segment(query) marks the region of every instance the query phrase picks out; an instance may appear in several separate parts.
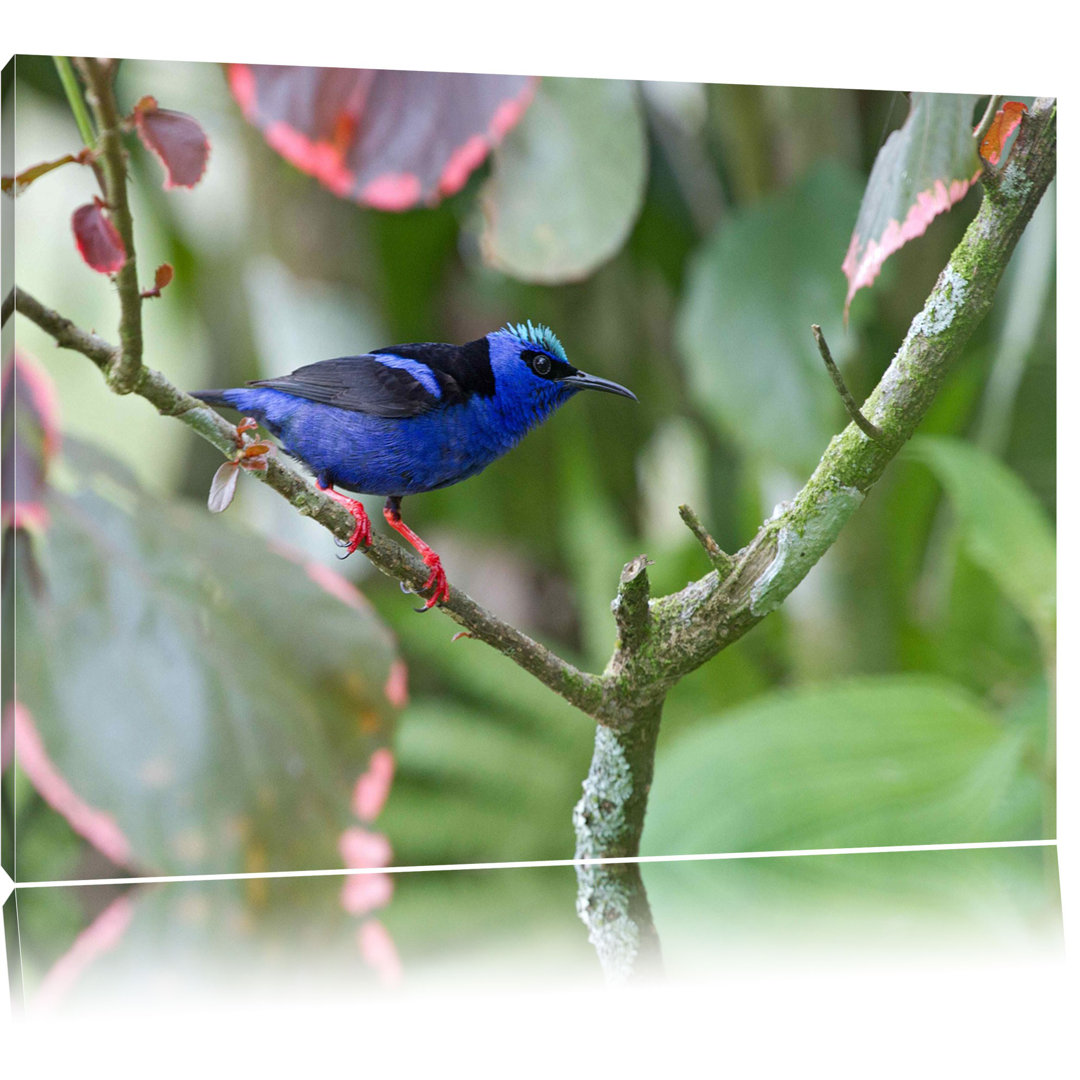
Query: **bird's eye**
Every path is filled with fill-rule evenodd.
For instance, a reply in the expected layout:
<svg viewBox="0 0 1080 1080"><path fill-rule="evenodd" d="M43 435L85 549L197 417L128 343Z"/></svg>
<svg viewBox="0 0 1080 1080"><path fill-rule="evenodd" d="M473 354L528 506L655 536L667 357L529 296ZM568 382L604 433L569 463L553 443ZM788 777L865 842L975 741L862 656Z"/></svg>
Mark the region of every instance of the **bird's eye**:
<svg viewBox="0 0 1080 1080"><path fill-rule="evenodd" d="M532 367L534 372L539 376L545 376L551 371L551 361L545 354L537 354L532 361Z"/></svg>

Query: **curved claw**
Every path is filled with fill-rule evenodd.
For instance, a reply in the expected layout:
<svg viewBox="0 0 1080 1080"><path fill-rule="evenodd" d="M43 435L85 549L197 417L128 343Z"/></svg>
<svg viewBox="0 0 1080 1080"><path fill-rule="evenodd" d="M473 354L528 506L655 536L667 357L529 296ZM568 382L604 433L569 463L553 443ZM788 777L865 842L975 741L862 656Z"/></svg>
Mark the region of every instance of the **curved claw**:
<svg viewBox="0 0 1080 1080"><path fill-rule="evenodd" d="M348 541L344 541L339 538L335 537L335 541L338 547L346 548L344 555L338 555L339 560L347 558L350 555L358 548L361 542L366 546L370 546L372 542L370 528L366 529L358 522Z"/></svg>
<svg viewBox="0 0 1080 1080"><path fill-rule="evenodd" d="M425 562L431 570L431 574L419 592L425 592L432 587L434 590L422 609L416 609L420 611L427 611L437 604L447 601L449 594L449 585L439 557L432 552L429 558L425 558Z"/></svg>
<svg viewBox="0 0 1080 1080"><path fill-rule="evenodd" d="M337 557L341 559L347 558L362 543L369 548L373 542L370 521L362 505L358 500L352 499L337 492L329 485L325 485L317 480L316 486L336 502L345 507L354 519L355 526L347 542L335 536L335 544L339 547L347 548L344 555Z"/></svg>

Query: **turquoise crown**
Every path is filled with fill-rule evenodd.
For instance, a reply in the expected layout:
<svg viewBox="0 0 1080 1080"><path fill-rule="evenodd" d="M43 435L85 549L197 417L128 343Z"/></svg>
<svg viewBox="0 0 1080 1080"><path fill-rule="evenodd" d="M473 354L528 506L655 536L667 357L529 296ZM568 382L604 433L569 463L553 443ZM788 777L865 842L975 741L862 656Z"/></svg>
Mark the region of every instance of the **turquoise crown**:
<svg viewBox="0 0 1080 1080"><path fill-rule="evenodd" d="M564 361L568 362L565 350L559 339L551 329L541 324L534 325L530 320L523 323L509 324L498 332L508 334L549 353Z"/></svg>

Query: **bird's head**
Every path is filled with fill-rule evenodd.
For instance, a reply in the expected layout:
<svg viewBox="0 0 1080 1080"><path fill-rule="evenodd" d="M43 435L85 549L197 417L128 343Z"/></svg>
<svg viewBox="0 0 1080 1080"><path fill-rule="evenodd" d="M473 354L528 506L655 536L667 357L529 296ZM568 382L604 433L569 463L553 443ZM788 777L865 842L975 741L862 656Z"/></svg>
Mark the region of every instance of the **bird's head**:
<svg viewBox="0 0 1080 1080"><path fill-rule="evenodd" d="M553 408L580 390L594 390L621 395L637 400L631 391L614 382L582 372L569 363L565 350L556 335L548 327L527 322L514 324L488 335L491 362L498 392L506 392L534 402L541 407Z"/></svg>

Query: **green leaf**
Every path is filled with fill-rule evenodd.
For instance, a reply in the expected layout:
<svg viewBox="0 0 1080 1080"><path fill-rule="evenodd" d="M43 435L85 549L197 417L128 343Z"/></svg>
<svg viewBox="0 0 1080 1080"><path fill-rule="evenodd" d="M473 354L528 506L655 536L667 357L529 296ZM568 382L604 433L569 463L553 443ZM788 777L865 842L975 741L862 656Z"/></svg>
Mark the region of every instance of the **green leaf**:
<svg viewBox="0 0 1080 1080"><path fill-rule="evenodd" d="M814 168L798 185L725 219L694 261L677 324L678 343L687 363L691 388L726 433L743 451L767 464L805 472L817 462L841 416L838 399L822 363L810 331L811 324L820 324L838 363L850 350L850 339L843 334L839 314L844 292L834 269L859 198L859 182L852 172L831 161Z"/></svg>
<svg viewBox="0 0 1080 1080"><path fill-rule="evenodd" d="M859 288L872 284L886 258L908 241L923 234L932 220L961 200L982 169L973 136L972 112L978 97L970 95L913 93L911 110L902 128L890 134L875 161L843 265L849 284L845 305L845 312Z"/></svg>
<svg viewBox="0 0 1080 1080"><path fill-rule="evenodd" d="M429 698L412 704L403 716L398 740L395 785L380 824L394 840L395 850L414 863L474 862L564 858L572 856L574 840L568 812L581 793L581 770L587 767L587 753L568 757L557 748L504 722L501 716Z"/></svg>
<svg viewBox="0 0 1080 1080"><path fill-rule="evenodd" d="M635 85L622 80L544 79L525 118L494 152L494 170L480 197L485 221L480 243L487 262L521 280L551 284L584 279L619 250L627 238L643 202L647 171L647 148L643 118Z"/></svg>
<svg viewBox="0 0 1080 1080"><path fill-rule="evenodd" d="M830 686L771 693L692 729L658 755L642 849L649 853L694 853L805 848L947 843L1040 838L1041 783L1024 761L1029 744L1025 731L1007 730L969 694L947 681L903 676L862 679Z"/></svg>
<svg viewBox="0 0 1080 1080"><path fill-rule="evenodd" d="M930 468L945 489L957 514L962 542L970 558L991 576L1002 592L1029 621L1045 646L1052 649L1056 623L1056 554L1053 528L1037 499L1007 467L968 442L943 436L918 436L910 442L907 452Z"/></svg>
<svg viewBox="0 0 1080 1080"><path fill-rule="evenodd" d="M122 861L141 870L170 873L341 866L338 837L355 820L351 806L353 789L375 749L387 743L394 711L385 690L396 655L391 636L351 585L326 568L301 564L268 550L262 540L183 502L162 503L144 493L115 464L68 444L66 459L79 477L75 493L49 495L50 528L37 547L46 586L36 594L25 579L15 586L20 645L17 661L18 694L58 775L86 809L108 816L128 850ZM86 836L86 811L63 805L58 806Z"/></svg>

